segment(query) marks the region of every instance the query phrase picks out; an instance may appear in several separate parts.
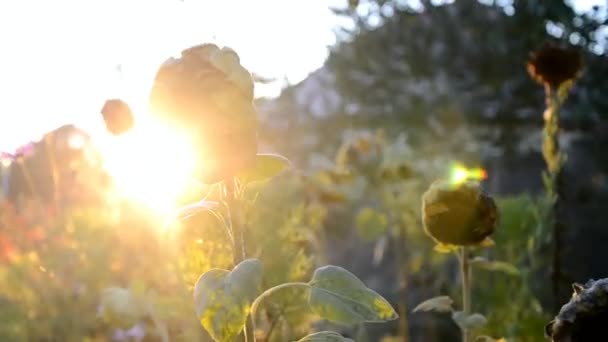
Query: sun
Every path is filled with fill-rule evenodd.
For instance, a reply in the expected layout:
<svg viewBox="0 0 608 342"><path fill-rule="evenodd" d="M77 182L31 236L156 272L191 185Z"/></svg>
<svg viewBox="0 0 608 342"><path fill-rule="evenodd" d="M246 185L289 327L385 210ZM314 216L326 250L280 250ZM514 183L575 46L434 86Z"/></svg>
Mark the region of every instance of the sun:
<svg viewBox="0 0 608 342"><path fill-rule="evenodd" d="M135 126L131 131L119 136L106 136L97 142L98 148L102 156L104 168L113 180L114 187L120 196L148 207L151 211L160 216L165 216L175 211L178 198L190 187L195 183L193 177L197 163L197 155L195 149L186 136L166 123L157 120L149 116L138 116Z"/></svg>

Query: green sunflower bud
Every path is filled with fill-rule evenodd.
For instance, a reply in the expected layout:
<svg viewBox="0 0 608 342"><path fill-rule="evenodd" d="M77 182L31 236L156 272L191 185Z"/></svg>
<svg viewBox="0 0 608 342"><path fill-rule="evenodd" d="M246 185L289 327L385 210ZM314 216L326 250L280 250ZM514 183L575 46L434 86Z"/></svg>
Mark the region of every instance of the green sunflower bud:
<svg viewBox="0 0 608 342"><path fill-rule="evenodd" d="M605 324L608 320L608 278L595 281L591 280L585 285L573 284L573 294L571 300L562 307L555 319L545 326L545 336L555 342L565 342L598 341L603 340L602 336L605 336Z"/></svg>
<svg viewBox="0 0 608 342"><path fill-rule="evenodd" d="M171 58L162 65L156 75L149 99L150 112L180 129L187 134L200 150L201 180L207 183L214 183L234 176L247 167L252 165L257 151L257 114L253 104L253 81L249 71L240 65L239 57L233 50L226 48L221 49L212 44L204 44L184 50L179 58Z"/></svg>
<svg viewBox="0 0 608 342"><path fill-rule="evenodd" d="M443 244L462 246L475 245L482 242L495 231L498 218L498 211L493 199L484 193L477 182L467 182L459 184L455 184L445 181L437 181L432 184L422 197L422 217L425 232L436 241Z"/></svg>

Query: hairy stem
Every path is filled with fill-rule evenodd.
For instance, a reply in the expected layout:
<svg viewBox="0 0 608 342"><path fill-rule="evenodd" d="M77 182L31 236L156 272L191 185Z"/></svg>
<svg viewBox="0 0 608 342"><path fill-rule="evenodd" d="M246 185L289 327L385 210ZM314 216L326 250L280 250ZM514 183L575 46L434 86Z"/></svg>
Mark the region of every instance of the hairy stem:
<svg viewBox="0 0 608 342"><path fill-rule="evenodd" d="M462 282L462 297L463 313L467 316L471 314L471 295L470 272L470 266L469 261L468 250L466 246L464 246L459 249L459 257L460 267ZM469 342L469 332L467 328L463 326L462 331L462 342Z"/></svg>
<svg viewBox="0 0 608 342"><path fill-rule="evenodd" d="M553 89L549 86L545 86L546 100L546 110L544 114L545 126L544 125L543 154L547 167L547 173L549 181L546 185L547 194L552 201L551 216L553 248L551 277L553 300L556 311L559 307L560 299L560 284L562 277L561 257L562 239L561 235L563 230L562 224L559 218L560 206L563 199L562 171L563 161L563 156L560 151L559 140L559 115L560 99L557 89Z"/></svg>
<svg viewBox="0 0 608 342"><path fill-rule="evenodd" d="M244 229L242 221L240 205L237 199L237 184L236 179L230 179L225 182L226 201L228 207L233 240L233 259L235 266L246 258L244 238Z"/></svg>
<svg viewBox="0 0 608 342"><path fill-rule="evenodd" d="M241 204L239 201L238 183L236 178L234 178L224 181L226 201L229 213L230 223L232 233L233 247L233 262L235 266L246 259L246 254L244 236L244 226L242 221ZM243 340L246 342L250 341L255 341L255 330L252 318L246 322L246 324L243 333Z"/></svg>

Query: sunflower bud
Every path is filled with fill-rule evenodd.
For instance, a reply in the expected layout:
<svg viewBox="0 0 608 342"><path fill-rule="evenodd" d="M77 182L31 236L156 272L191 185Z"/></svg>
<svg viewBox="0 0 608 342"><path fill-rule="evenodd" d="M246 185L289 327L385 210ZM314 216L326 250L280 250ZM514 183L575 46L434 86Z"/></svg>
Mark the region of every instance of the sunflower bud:
<svg viewBox="0 0 608 342"><path fill-rule="evenodd" d="M498 212L494 200L482 192L481 188L477 182L467 182L456 184L445 181L436 181L422 196L422 217L425 232L439 243L460 246L475 245L482 242L495 231L498 218Z"/></svg>
<svg viewBox="0 0 608 342"><path fill-rule="evenodd" d="M114 135L119 135L125 133L133 127L134 121L132 112L128 104L119 99L111 99L106 101L101 111L107 130Z"/></svg>
<svg viewBox="0 0 608 342"><path fill-rule="evenodd" d="M257 115L253 103L253 83L250 73L240 65L239 57L233 50L226 48L221 49L212 44L204 44L182 51L181 57L168 59L158 70L150 95L149 102L150 112L186 133L200 150L201 172L200 179L208 184L230 178L252 164L257 151Z"/></svg>
<svg viewBox="0 0 608 342"><path fill-rule="evenodd" d="M550 87L556 90L562 84L568 81L576 79L580 74L582 67L582 59L580 54L577 50L552 43L546 43L536 51L532 53L528 61L527 68L530 75L533 79L539 83Z"/></svg>
<svg viewBox="0 0 608 342"><path fill-rule="evenodd" d="M555 342L565 342L598 341L606 339L605 324L608 320L608 278L595 281L591 280L585 285L573 284L573 294L571 300L561 308L555 319L545 326L545 336Z"/></svg>

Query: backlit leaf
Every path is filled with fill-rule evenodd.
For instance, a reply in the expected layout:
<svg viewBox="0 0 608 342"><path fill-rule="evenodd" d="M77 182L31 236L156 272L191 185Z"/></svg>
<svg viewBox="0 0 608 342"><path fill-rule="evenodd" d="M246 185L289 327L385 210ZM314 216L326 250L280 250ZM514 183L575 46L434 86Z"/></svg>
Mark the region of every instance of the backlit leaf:
<svg viewBox="0 0 608 342"><path fill-rule="evenodd" d="M352 273L338 266L329 265L317 269L309 283L311 290L309 296L309 304L313 312L330 321L343 324L354 324L364 322L380 322L397 319L398 315L392 306L382 296L370 289Z"/></svg>
<svg viewBox="0 0 608 342"><path fill-rule="evenodd" d="M413 312L423 311L426 312L430 311L445 312L450 312L454 309L452 308L453 300L448 296L439 296L427 300L421 303L414 308Z"/></svg>
<svg viewBox="0 0 608 342"><path fill-rule="evenodd" d="M213 269L203 274L196 283L194 293L194 299L197 316L203 326L214 340L218 342L231 342L239 335L245 325L251 303L254 297L259 293L262 269L261 263L256 259L248 259L237 265L232 272L220 269Z"/></svg>
<svg viewBox="0 0 608 342"><path fill-rule="evenodd" d="M290 163L288 159L282 156L275 154L258 154L255 159L253 166L243 171L238 177L243 183L265 181L275 176L290 167Z"/></svg>

